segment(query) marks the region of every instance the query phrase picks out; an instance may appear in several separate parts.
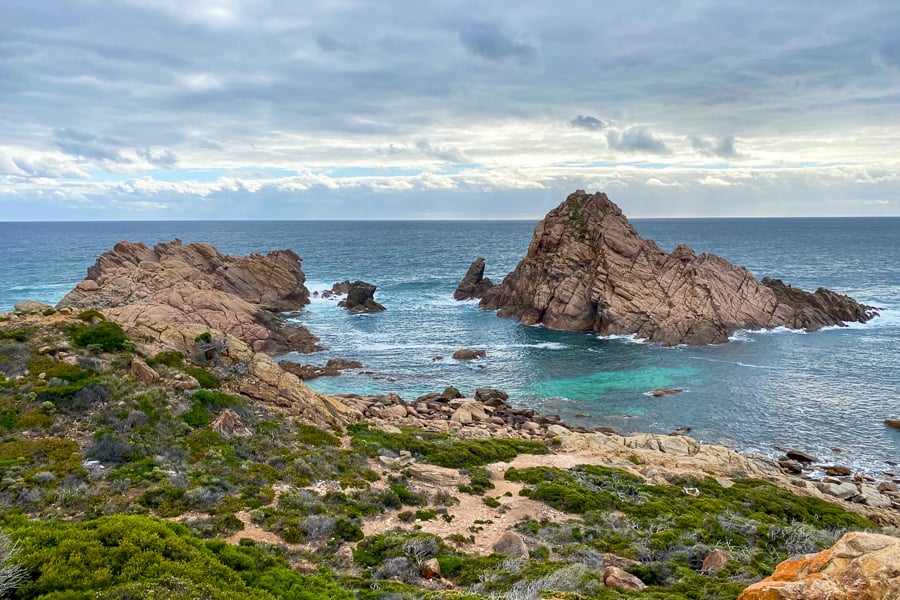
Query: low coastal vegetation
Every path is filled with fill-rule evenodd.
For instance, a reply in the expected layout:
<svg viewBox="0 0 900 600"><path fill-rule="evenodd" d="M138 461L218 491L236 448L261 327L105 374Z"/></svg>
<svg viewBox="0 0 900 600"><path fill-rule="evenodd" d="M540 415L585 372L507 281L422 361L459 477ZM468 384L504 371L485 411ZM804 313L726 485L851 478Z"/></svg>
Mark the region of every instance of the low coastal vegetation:
<svg viewBox="0 0 900 600"><path fill-rule="evenodd" d="M786 557L827 547L846 530L876 529L877 525L832 503L794 495L766 481L681 478L656 486L625 470L596 466L514 468L504 464L522 457L547 455L552 449L540 441L496 438L472 439L408 428L386 428L363 422L327 430L299 421L289 410L249 399L233 388L228 371L195 364L181 352L167 350L146 358L155 379L143 382L129 373L137 347L116 324L88 311L73 318L57 311L46 320L0 322L0 594L23 599L103 598L308 599L504 598L533 600L552 590L554 598L731 599ZM485 553L474 549L515 503L528 501L548 510L534 510L513 524L515 551L493 543ZM425 464L457 477L458 486L426 485L410 465ZM603 572L614 564L637 582L634 589L606 587ZM457 526L467 501L474 501L492 516L465 527ZM717 550L725 556L714 569L703 564ZM497 492L500 485L515 485L518 494Z"/></svg>

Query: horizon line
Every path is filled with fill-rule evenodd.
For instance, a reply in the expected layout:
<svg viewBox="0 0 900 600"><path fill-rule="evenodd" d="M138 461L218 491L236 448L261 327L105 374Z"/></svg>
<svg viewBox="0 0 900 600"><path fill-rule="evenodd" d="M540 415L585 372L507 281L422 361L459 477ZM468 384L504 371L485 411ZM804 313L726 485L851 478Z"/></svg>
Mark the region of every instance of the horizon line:
<svg viewBox="0 0 900 600"><path fill-rule="evenodd" d="M52 224L79 223L156 223L229 222L285 223L296 222L358 222L362 223L383 222L489 222L536 222L542 220L543 217L499 218L432 218L360 219L335 219L331 218L313 219L256 219L250 218L218 219L214 218L208 219L113 219L91 220L0 220L0 225L13 224L37 224L41 223ZM661 216L625 217L630 221L653 220L724 220L729 219L752 220L779 219L899 219L900 215L834 215L752 216L743 215L735 216L719 216Z"/></svg>

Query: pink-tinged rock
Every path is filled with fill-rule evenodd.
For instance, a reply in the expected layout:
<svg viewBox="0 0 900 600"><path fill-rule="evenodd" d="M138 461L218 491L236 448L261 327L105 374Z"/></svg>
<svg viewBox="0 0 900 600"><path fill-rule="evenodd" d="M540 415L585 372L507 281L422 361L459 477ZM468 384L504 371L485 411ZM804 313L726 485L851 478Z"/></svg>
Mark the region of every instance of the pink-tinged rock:
<svg viewBox="0 0 900 600"><path fill-rule="evenodd" d="M640 579L616 566L606 566L603 572L603 583L608 587L626 590L640 591L644 590L646 586Z"/></svg>
<svg viewBox="0 0 900 600"><path fill-rule="evenodd" d="M94 308L143 339L151 338L164 344L179 336L176 331L192 324L231 335L245 342L253 350L275 354L290 350L309 351L314 349L317 338L304 329L284 326L276 313L300 308L310 301L300 259L293 251L285 250L240 257L225 255L206 244L184 244L177 239L172 242L156 244L152 249L140 243L120 242L112 250L101 255L88 270L88 276L63 298L58 308L72 307L79 310Z"/></svg>
<svg viewBox="0 0 900 600"><path fill-rule="evenodd" d="M877 314L874 309L822 288L811 294L791 287L778 280L758 280L745 269L713 254L696 254L683 244L668 254L651 241L640 237L616 205L603 192L590 195L580 190L572 194L537 225L526 255L504 281L484 292L479 307L532 324L542 324L557 329L595 332L602 335L629 334L664 345L723 343L738 329L768 329L781 326L810 331L851 321L866 321Z"/></svg>

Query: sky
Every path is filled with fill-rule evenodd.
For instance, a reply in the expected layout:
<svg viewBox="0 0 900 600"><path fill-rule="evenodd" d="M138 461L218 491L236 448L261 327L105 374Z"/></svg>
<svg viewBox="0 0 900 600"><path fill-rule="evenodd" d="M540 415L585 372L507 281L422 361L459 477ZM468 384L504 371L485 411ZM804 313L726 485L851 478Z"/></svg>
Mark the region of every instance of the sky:
<svg viewBox="0 0 900 600"><path fill-rule="evenodd" d="M630 217L824 216L900 216L900 4L894 0L760 2L718 0L515 2L372 0L289 1L257 0L0 0L0 220L287 219L537 219L576 189L606 192Z"/></svg>

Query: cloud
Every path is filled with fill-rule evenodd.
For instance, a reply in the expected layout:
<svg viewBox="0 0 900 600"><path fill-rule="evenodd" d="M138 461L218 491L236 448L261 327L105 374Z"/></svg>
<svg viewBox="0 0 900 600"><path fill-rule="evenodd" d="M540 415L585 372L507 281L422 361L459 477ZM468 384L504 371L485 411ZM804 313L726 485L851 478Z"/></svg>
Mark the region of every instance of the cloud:
<svg viewBox="0 0 900 600"><path fill-rule="evenodd" d="M53 132L57 145L64 153L85 158L122 163L133 162L122 154L120 148L121 144L115 140L108 138L99 138L98 136L74 129L58 129Z"/></svg>
<svg viewBox="0 0 900 600"><path fill-rule="evenodd" d="M661 138L648 128L644 126L630 126L623 130L615 129L611 129L607 134L607 142L610 148L626 152L658 154L660 155L672 153Z"/></svg>
<svg viewBox="0 0 900 600"><path fill-rule="evenodd" d="M570 121L570 125L573 127L591 130L602 130L609 127L609 123L588 115L579 115Z"/></svg>
<svg viewBox="0 0 900 600"><path fill-rule="evenodd" d="M465 49L471 53L491 61L505 61L510 59L523 64L532 62L537 56L537 49L533 46L513 39L503 34L495 23L485 22L472 22L464 25L459 32L459 40Z"/></svg>
<svg viewBox="0 0 900 600"><path fill-rule="evenodd" d="M705 156L727 158L744 158L744 156L736 150L734 145L735 141L734 135L720 138L694 136L688 137L693 149L697 152Z"/></svg>
<svg viewBox="0 0 900 600"><path fill-rule="evenodd" d="M416 142L416 148L424 154L431 157L447 162L454 163L465 163L470 161L463 152L455 148L449 147L440 147L434 146L425 139L421 139Z"/></svg>

